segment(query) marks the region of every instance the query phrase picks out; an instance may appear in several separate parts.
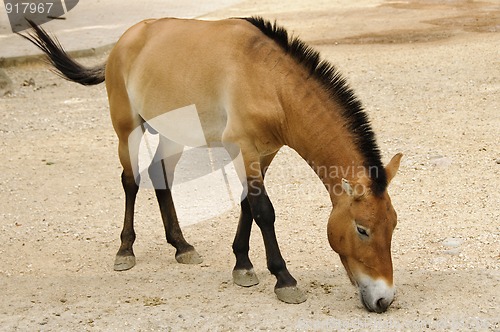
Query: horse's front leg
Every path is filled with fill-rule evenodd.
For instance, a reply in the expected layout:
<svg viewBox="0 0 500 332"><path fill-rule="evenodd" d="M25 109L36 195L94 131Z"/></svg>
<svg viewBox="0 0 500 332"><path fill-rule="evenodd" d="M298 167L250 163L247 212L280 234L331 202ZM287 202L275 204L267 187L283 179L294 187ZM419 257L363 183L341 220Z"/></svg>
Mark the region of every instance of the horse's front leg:
<svg viewBox="0 0 500 332"><path fill-rule="evenodd" d="M258 284L259 282L258 278L253 268L253 265L249 258L249 242L253 220L253 218L249 202L246 196L241 203L241 212L237 230L233 244L233 252L236 258L236 263L233 272L233 281L238 285L245 287L249 287Z"/></svg>
<svg viewBox="0 0 500 332"><path fill-rule="evenodd" d="M258 284L259 281L249 257L249 243L253 220L253 218L248 198L245 196L241 203L241 212L237 230L233 244L233 249L236 259L236 263L233 272L233 281L238 285L248 287ZM264 156L260 158L260 168L263 179L268 168L268 167L274 158L277 152L272 154Z"/></svg>
<svg viewBox="0 0 500 332"><path fill-rule="evenodd" d="M274 224L275 220L275 214L273 206L266 192L261 178L250 178L247 183L248 185L248 192L247 196L253 218L261 230L263 237L266 253L268 270L276 277L277 281L275 288L275 293L280 300L287 303L300 303L306 301L306 294L297 287L297 282L287 269L285 261L281 254L276 237Z"/></svg>

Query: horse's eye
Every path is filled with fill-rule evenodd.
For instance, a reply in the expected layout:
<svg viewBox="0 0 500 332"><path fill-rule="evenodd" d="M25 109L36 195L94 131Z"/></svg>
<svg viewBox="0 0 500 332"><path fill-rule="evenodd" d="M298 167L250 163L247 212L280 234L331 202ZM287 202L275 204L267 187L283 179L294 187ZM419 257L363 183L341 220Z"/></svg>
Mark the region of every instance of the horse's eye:
<svg viewBox="0 0 500 332"><path fill-rule="evenodd" d="M368 237L368 233L367 233L366 229L362 228L358 226L357 227L357 231L360 235Z"/></svg>

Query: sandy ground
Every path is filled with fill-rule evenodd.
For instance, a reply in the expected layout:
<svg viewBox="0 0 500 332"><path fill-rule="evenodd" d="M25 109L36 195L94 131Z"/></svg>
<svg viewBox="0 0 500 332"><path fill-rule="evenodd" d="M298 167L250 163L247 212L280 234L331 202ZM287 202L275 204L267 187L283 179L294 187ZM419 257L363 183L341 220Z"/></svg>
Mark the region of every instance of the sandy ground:
<svg viewBox="0 0 500 332"><path fill-rule="evenodd" d="M273 293L274 278L266 270L261 235L255 230L251 240L251 255L261 284L248 289L233 285L230 272L235 261L230 248L237 222L238 207L212 219L184 227L185 236L205 259L201 265L189 266L175 263L174 249L166 243L153 191L141 190L136 208L136 267L124 273L113 272L112 263L119 244L123 210L123 195L119 178L121 171L116 152L117 142L109 120L104 86L86 88L61 80L40 64L4 69L14 83L12 92L0 99L0 258L0 329L7 331L24 330L173 330L208 331L245 330L327 330L500 330L500 192L500 7L498 2L445 1L381 3L364 0L351 5L320 1L304 3L270 1L248 1L238 6L212 14L206 18L260 14L279 21L321 51L323 56L338 66L366 105L386 161L397 151L406 154L399 173L389 190L400 219L392 241L397 298L386 314L366 313L336 254L329 247L326 235L326 223L331 207L326 193L313 172L292 150L284 148L274 162L265 180L276 210L278 239L291 271L308 294L308 301L299 305L282 304ZM87 64L100 63L106 55L80 59ZM202 197L191 197L194 206Z"/></svg>

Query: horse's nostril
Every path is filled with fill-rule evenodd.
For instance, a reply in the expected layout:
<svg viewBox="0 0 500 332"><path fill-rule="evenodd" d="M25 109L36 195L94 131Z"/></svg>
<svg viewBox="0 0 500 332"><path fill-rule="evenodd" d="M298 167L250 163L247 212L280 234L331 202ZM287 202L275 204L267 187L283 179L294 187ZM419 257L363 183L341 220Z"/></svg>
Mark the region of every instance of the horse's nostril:
<svg viewBox="0 0 500 332"><path fill-rule="evenodd" d="M376 302L377 306L378 312L382 312L386 311L389 306L391 303L392 302L385 298L381 298Z"/></svg>

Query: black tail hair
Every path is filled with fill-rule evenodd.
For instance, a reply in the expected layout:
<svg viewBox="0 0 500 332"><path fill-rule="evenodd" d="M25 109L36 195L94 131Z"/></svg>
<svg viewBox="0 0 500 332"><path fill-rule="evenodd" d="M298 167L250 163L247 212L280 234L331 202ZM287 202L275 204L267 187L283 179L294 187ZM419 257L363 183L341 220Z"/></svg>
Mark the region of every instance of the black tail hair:
<svg viewBox="0 0 500 332"><path fill-rule="evenodd" d="M85 85L96 85L105 81L105 63L98 66L88 68L83 66L71 58L58 41L56 37L51 37L46 31L31 20L27 19L28 22L32 28L28 35L18 34L32 43L44 52L48 57L48 62L55 67L55 73L68 80Z"/></svg>

